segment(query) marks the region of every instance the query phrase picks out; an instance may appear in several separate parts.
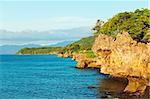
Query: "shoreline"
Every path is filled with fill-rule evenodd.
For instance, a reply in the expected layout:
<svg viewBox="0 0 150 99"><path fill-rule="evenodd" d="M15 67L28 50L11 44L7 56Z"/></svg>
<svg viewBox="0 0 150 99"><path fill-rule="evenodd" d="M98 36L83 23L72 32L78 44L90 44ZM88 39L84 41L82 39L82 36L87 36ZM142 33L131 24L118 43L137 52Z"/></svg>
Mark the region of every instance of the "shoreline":
<svg viewBox="0 0 150 99"><path fill-rule="evenodd" d="M77 62L76 68L80 69L89 68L98 68L100 71L100 73L107 74L111 76L116 77L128 79L128 84L124 90L124 92L133 94L134 95L143 95L144 92L147 87L150 86L149 77L149 58L150 58L148 53L150 44L139 43L135 41L130 37L128 33L124 32L119 34L118 33L116 40L113 40L112 38L105 35L100 35L100 36L96 38L95 43L92 48L93 51L96 56L95 58L87 58L84 54L76 53L69 54L67 53L62 54L58 54L58 57L62 57L67 58L65 57L70 57ZM135 60L135 63L133 63L134 61L132 60ZM139 49L138 51L135 49ZM133 55L132 56L132 57L129 56ZM104 40L102 39L105 38ZM123 51L126 50L128 51Z"/></svg>
<svg viewBox="0 0 150 99"><path fill-rule="evenodd" d="M98 70L100 74L104 75L111 79L117 80L118 81L122 81L120 82L125 81L126 81L127 84L122 94L123 95L138 96L143 96L145 92L146 88L150 87L148 86L143 88L142 86L141 89L142 87L141 91L143 92L141 92L136 89L138 85L139 86L140 86L147 81L144 81L146 80L139 78L141 77L131 77L127 76L129 77L121 76L115 76L108 74L103 73L101 72L101 68L99 67L95 67L97 66L93 67L86 66L83 64L79 67L78 65L79 61L74 59L73 57L68 56L66 57L61 57L64 58L73 58L71 59L77 62L77 63L75 67L75 68L80 69L86 69L84 68L89 69L94 69ZM135 92L132 92L133 91Z"/></svg>
<svg viewBox="0 0 150 99"><path fill-rule="evenodd" d="M121 94L123 95L127 95L125 94L132 96L140 96L144 95L144 91L142 93L137 91L133 92L127 91L129 90L135 87L135 86L132 85L137 85L138 83L136 82L140 82L141 84L141 80L144 80L138 77L129 77L129 76L127 77L115 76L108 74L103 73L101 72L101 68L96 66L95 64L94 67L88 66L89 65L85 66L85 64L78 65L79 62L86 62L81 60L83 59L81 57L77 57L79 55L80 56L79 54L75 54L76 53L69 55L71 54L61 54L61 55L57 53L58 54L42 54L43 55L55 55L59 58L70 58L78 63L76 64L75 68L80 69L86 69L84 68L89 69L93 69L98 70L100 74L107 76L109 79L113 79L119 81L123 82L121 81L126 81L127 85L125 88L123 93ZM145 88L141 90L147 90L146 89L146 87L143 87ZM34 54L29 54L32 55L36 55ZM76 56L76 57L75 59L74 55ZM40 54L38 54L38 55L42 55Z"/></svg>

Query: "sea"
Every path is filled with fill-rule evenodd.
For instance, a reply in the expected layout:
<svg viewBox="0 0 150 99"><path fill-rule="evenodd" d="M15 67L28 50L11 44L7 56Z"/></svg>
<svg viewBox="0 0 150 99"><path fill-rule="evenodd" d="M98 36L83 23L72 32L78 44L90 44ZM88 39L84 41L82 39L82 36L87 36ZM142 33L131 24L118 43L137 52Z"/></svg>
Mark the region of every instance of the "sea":
<svg viewBox="0 0 150 99"><path fill-rule="evenodd" d="M118 81L111 78L107 75L101 74L99 69L78 69L74 66L78 63L70 58L59 58L55 55L0 55L0 99L138 99L138 97L123 96L120 94L123 89L126 85L125 83L121 83L121 81ZM147 97L141 98L142 99L148 99L148 95L145 96Z"/></svg>

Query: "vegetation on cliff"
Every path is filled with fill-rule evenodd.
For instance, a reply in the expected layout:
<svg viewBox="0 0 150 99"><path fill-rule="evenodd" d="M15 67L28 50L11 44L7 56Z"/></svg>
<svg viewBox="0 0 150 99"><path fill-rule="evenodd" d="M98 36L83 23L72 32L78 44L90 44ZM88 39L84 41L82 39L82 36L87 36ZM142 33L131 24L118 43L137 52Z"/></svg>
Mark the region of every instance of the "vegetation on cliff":
<svg viewBox="0 0 150 99"><path fill-rule="evenodd" d="M24 54L22 55L29 54L50 54L59 52L61 49L61 47L40 47L38 48L24 48L19 50L16 54Z"/></svg>
<svg viewBox="0 0 150 99"><path fill-rule="evenodd" d="M70 55L75 52L75 53L86 54L84 55L89 58L93 58L96 56L93 53L93 51L91 49L93 45L95 38L96 37L100 34L105 34L114 38L116 38L116 36L119 32L126 31L127 31L134 40L144 42L149 42L150 40L150 10L148 9L137 9L136 11L132 12L126 12L120 13L116 15L111 18L106 22L104 23L103 21L99 20L97 21L96 25L93 29L95 30L94 36L87 37L75 42L64 47L62 49L60 52L62 54L66 54Z"/></svg>
<svg viewBox="0 0 150 99"><path fill-rule="evenodd" d="M88 57L90 58L91 56L91 58L95 56L94 55L91 49L95 40L95 37L94 36L90 36L90 37L83 38L80 40L66 46L62 48L63 49L59 52L63 54L66 53L70 54L75 52L76 53L83 53L81 54L85 53L87 56Z"/></svg>
<svg viewBox="0 0 150 99"><path fill-rule="evenodd" d="M116 37L117 33L122 32L120 31L125 31L129 33L132 38L137 41L147 42L150 41L150 10L148 9L138 9L133 12L126 12L120 13L114 16L108 20L105 24L101 26L96 28L96 30L94 34L97 35L102 34L100 33L104 34L109 35L113 37Z"/></svg>
<svg viewBox="0 0 150 99"><path fill-rule="evenodd" d="M86 50L91 50L91 48L93 44L95 39L94 40L94 36L90 36L90 37L83 38L80 40L68 45L63 48L61 52L63 53L68 52L68 53L71 52L78 52Z"/></svg>

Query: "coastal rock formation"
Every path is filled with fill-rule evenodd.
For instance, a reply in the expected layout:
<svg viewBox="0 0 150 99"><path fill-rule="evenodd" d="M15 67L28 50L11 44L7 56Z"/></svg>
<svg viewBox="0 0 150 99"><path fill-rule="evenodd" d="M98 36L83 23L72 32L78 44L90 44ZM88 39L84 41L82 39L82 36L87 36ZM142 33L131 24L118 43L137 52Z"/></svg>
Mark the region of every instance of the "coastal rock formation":
<svg viewBox="0 0 150 99"><path fill-rule="evenodd" d="M83 54L73 53L73 55L72 59L77 61L78 62L76 66L76 68L82 69L83 68L97 68L96 61L96 59L94 58L88 58L84 55L86 54Z"/></svg>
<svg viewBox="0 0 150 99"><path fill-rule="evenodd" d="M118 33L115 40L111 37L103 34L101 34L97 37L93 46L92 49L95 54L97 58L97 62L100 66L101 64L101 73L108 74L118 77L124 77L128 78L129 82L128 86L126 87L125 91L132 92L138 92L142 93L145 88L145 86L149 86L150 84L150 44L139 43L132 39L128 33L126 32L121 32L123 33ZM138 84L135 85L131 90L130 86L133 85L134 81L138 81ZM132 80L129 78L134 78L137 80ZM143 81L140 81L141 80Z"/></svg>
<svg viewBox="0 0 150 99"><path fill-rule="evenodd" d="M58 57L63 58L61 57L65 58L72 57L72 54L64 53L65 54L60 53L56 55L58 55Z"/></svg>
<svg viewBox="0 0 150 99"><path fill-rule="evenodd" d="M67 53L63 53L65 54L57 54L59 58L60 57L66 58L70 57L74 60L78 62L77 63L76 68L80 69L87 68L100 68L97 66L97 62L95 58L87 58L85 54L79 53L69 53L71 54Z"/></svg>

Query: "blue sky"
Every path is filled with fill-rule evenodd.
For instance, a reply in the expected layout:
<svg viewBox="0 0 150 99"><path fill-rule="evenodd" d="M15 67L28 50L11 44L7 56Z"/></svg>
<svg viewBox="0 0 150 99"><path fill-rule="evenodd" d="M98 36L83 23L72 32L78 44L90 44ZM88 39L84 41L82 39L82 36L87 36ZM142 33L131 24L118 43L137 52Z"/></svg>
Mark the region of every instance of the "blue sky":
<svg viewBox="0 0 150 99"><path fill-rule="evenodd" d="M120 12L129 11L133 11L138 8L148 8L148 0L102 0L97 1L91 0L72 0L68 1L58 0L53 1L51 0L17 0L0 0L0 29L4 29L6 30L13 31L13 36L13 37L16 35L15 39L13 39L14 42L17 41L18 33L22 34L25 32L19 32L22 31L32 30L37 31L47 31L65 29L79 28L84 27L82 28L88 27L92 28L92 27L95 23L97 19L101 19L106 21L107 19ZM35 35L38 36L39 38L38 40L43 40L43 38L40 39L40 36L32 33L33 37L30 38L34 38ZM4 37L0 37L4 40L0 43L2 43L6 42ZM56 35L59 35L58 31L57 33L51 33L51 35L55 34L55 36L56 37ZM71 35L79 35L79 33L74 33ZM89 33L86 34L86 32L84 36L87 36L89 35ZM5 36L12 36L11 33L8 35ZM15 34L14 31L18 31ZM81 34L80 38L83 37ZM44 39L48 39L48 36L47 38ZM56 39L58 38L53 38L55 39L58 40ZM9 40L12 41L12 39ZM51 39L48 40L51 41ZM1 32L0 35L2 34ZM29 32L28 35L30 34ZM66 39L65 37L64 40ZM8 38L7 41L8 43Z"/></svg>
<svg viewBox="0 0 150 99"><path fill-rule="evenodd" d="M78 1L80 0L74 1L38 1L32 0L28 1L11 1L9 0L5 2L0 2L1 11L0 12L0 16L1 20L0 25L0 29L14 30L24 30L28 29L35 30L47 30L51 29L70 28L84 26L89 26L94 24L94 23L97 19L101 19L105 20L111 17L115 14L122 11L132 11L138 8L147 8L148 6L148 0L133 0L117 1L113 0L97 1L86 1L88 2L82 1Z"/></svg>

